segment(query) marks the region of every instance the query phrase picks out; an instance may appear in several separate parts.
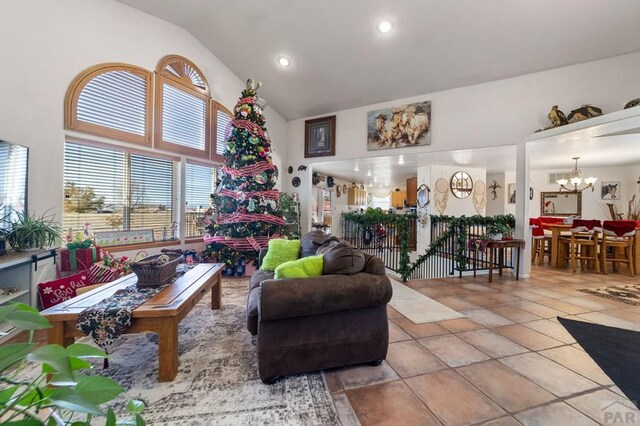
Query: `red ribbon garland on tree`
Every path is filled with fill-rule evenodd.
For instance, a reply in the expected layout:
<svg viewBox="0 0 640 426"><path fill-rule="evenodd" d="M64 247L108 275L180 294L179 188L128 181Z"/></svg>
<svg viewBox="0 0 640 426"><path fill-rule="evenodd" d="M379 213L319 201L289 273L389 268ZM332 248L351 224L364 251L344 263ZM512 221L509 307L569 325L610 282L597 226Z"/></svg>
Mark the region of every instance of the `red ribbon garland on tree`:
<svg viewBox="0 0 640 426"><path fill-rule="evenodd" d="M237 213L231 214L219 215L217 223L221 224L236 223L244 223L258 221L262 221L270 223L279 225L283 225L285 221L283 217L273 215L265 214L252 214Z"/></svg>
<svg viewBox="0 0 640 426"><path fill-rule="evenodd" d="M245 199L253 197L263 197L268 199L279 200L279 191L277 190L258 191L249 193L244 193L225 189L221 189L217 195L230 197L236 199L236 200Z"/></svg>
<svg viewBox="0 0 640 426"><path fill-rule="evenodd" d="M253 164L246 165L238 169L232 168L225 166L222 167L222 171L226 174L230 175L233 179L239 176L254 176L265 171L274 170L275 166L271 163L266 161L261 161L261 162Z"/></svg>

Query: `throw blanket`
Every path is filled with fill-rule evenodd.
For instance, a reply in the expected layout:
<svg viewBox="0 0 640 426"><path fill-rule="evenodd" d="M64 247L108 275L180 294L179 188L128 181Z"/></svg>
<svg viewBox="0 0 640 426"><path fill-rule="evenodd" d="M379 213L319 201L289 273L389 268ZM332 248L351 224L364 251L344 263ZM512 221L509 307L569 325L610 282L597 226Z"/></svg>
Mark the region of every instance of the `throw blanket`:
<svg viewBox="0 0 640 426"><path fill-rule="evenodd" d="M106 351L110 345L114 343L118 337L124 333L131 324L133 310L167 287L184 273L178 273L167 283L157 287L139 287L134 284L117 291L110 297L103 300L97 304L84 310L79 314L76 325L77 329L92 338L96 344Z"/></svg>
<svg viewBox="0 0 640 426"><path fill-rule="evenodd" d="M600 220L590 220L578 219L574 219L572 223L572 229L588 230L590 231L594 229L594 228L598 228L602 227L602 224Z"/></svg>

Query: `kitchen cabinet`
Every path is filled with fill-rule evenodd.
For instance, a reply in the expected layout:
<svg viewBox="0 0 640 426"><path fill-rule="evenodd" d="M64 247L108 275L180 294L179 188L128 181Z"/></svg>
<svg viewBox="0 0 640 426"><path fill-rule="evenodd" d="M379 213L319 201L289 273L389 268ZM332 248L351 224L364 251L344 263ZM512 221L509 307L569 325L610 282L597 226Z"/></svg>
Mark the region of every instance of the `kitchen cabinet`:
<svg viewBox="0 0 640 426"><path fill-rule="evenodd" d="M406 201L408 206L417 206L417 177L411 177L406 180Z"/></svg>

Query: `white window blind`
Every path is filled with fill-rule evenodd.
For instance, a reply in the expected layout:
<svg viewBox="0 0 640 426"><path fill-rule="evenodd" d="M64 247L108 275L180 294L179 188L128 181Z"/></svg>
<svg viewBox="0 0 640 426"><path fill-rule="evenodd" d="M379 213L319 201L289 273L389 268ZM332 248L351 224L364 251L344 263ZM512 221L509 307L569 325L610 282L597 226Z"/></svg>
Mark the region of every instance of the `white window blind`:
<svg viewBox="0 0 640 426"><path fill-rule="evenodd" d="M204 213L211 206L211 195L215 189L216 177L216 170L214 167L195 164L187 163L186 167L185 190L186 218L186 237L198 237L203 235L204 231L204 226L202 222Z"/></svg>
<svg viewBox="0 0 640 426"><path fill-rule="evenodd" d="M162 137L163 141L190 148L204 151L206 147L206 100L176 88L169 84L163 83L162 130Z"/></svg>
<svg viewBox="0 0 640 426"><path fill-rule="evenodd" d="M128 71L110 71L94 77L83 89L78 99L77 108L77 120L86 122L138 135L145 135L146 123L146 108L147 84L144 77Z"/></svg>
<svg viewBox="0 0 640 426"><path fill-rule="evenodd" d="M9 229L11 219L15 211L24 211L26 207L27 174L28 162L28 148L0 141L0 228Z"/></svg>
<svg viewBox="0 0 640 426"><path fill-rule="evenodd" d="M174 201L175 165L173 161L75 143L69 142L65 144L64 178L65 192L63 224L66 232L70 227L73 231L81 230L86 222L91 224L91 230L95 232L102 231L140 229L153 229L157 241L169 233L173 219Z"/></svg>
<svg viewBox="0 0 640 426"><path fill-rule="evenodd" d="M232 117L230 116L224 111L220 109L217 109L216 114L217 125L216 126L216 154L223 155L226 148L226 139L227 133L230 128Z"/></svg>

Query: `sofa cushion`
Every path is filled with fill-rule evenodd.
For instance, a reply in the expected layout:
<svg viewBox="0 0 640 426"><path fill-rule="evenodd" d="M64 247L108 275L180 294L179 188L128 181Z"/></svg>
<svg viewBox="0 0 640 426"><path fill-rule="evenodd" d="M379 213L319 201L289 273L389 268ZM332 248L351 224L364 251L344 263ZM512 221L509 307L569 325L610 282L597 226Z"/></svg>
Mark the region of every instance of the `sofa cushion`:
<svg viewBox="0 0 640 426"><path fill-rule="evenodd" d="M300 240L273 239L268 242L268 251L264 258L260 269L268 271L274 271L281 264L285 262L295 260L299 258L300 248Z"/></svg>
<svg viewBox="0 0 640 426"><path fill-rule="evenodd" d="M333 274L350 275L357 274L363 270L365 265L365 258L363 252L345 242L338 242L340 243L332 244L323 254L323 275L329 275Z"/></svg>
<svg viewBox="0 0 640 426"><path fill-rule="evenodd" d="M274 278L274 272L271 271L257 270L252 274L250 282L249 289L250 291L254 288L259 287L260 283L265 280Z"/></svg>
<svg viewBox="0 0 640 426"><path fill-rule="evenodd" d="M326 235L323 231L319 230L314 230L304 235L301 239L301 253L300 257L302 258L316 255L319 248L333 241L339 241L337 237Z"/></svg>
<svg viewBox="0 0 640 426"><path fill-rule="evenodd" d="M318 256L310 256L296 260L283 263L276 268L274 279L289 278L307 278L317 276L321 276L323 273L323 255Z"/></svg>

